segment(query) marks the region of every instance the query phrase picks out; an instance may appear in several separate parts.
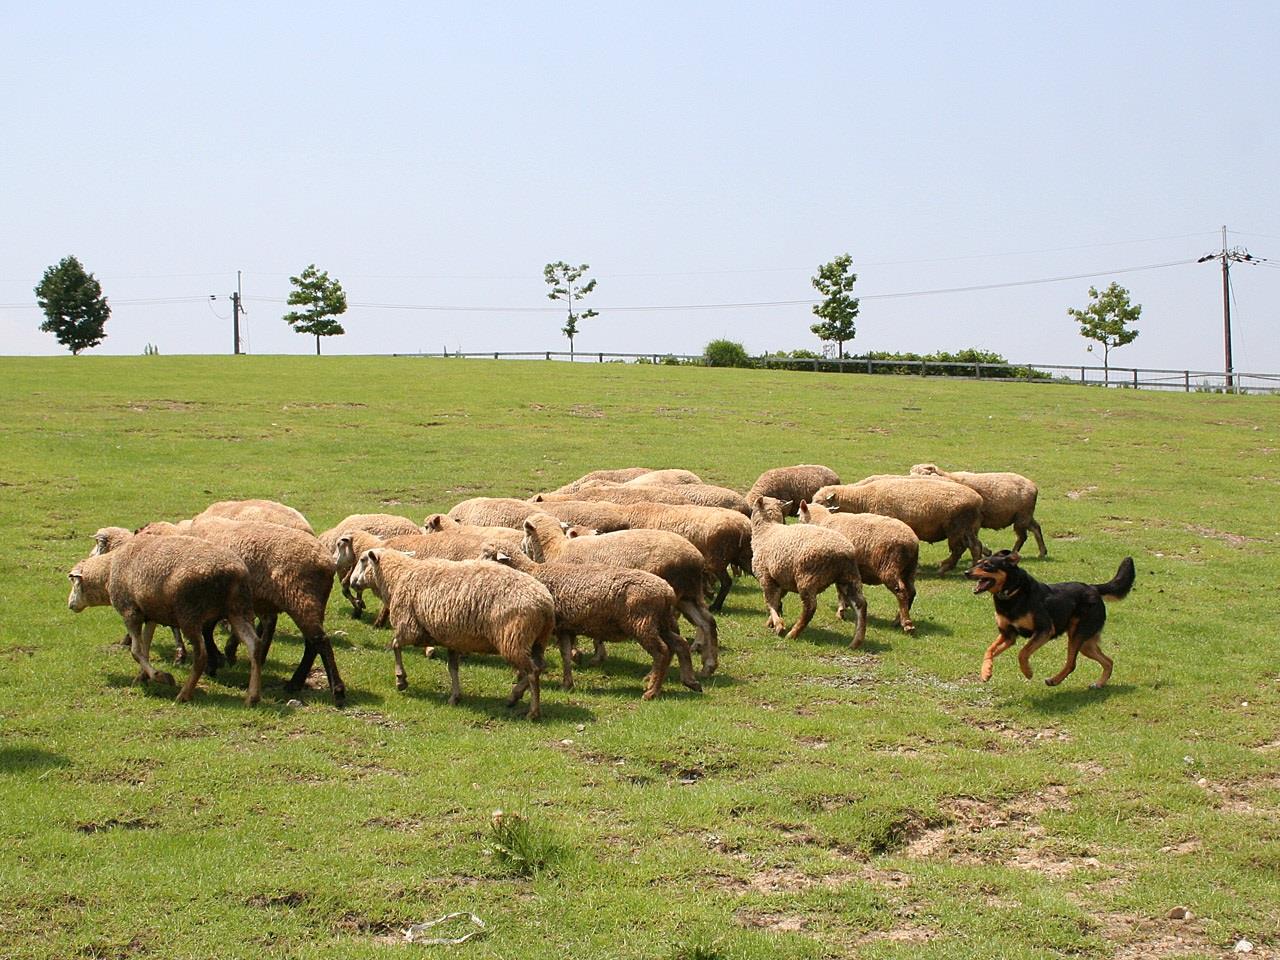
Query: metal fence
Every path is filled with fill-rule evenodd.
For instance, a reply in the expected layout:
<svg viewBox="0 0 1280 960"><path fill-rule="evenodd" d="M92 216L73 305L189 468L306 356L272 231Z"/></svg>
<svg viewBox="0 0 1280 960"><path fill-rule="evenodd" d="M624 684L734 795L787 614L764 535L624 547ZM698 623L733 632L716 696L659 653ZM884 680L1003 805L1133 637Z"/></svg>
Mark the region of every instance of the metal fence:
<svg viewBox="0 0 1280 960"><path fill-rule="evenodd" d="M1280 373L1233 372L1230 385L1226 373L1217 371L1049 364L958 362L850 357L842 359L766 356L751 358L755 369L790 369L795 371L959 378L1005 382L1068 383L1102 387L1194 392L1267 394L1280 392ZM441 357L451 359L514 359L593 363L624 363L682 365L707 365L702 355L600 352L590 353L559 351L521 352L445 352L437 353L392 354L398 357Z"/></svg>

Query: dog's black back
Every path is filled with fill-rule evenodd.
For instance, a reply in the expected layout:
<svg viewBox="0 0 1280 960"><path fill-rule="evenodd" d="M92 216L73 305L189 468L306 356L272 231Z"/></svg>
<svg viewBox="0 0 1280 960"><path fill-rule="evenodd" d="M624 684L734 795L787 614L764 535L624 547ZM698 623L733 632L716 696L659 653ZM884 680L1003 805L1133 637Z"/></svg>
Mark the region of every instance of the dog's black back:
<svg viewBox="0 0 1280 960"><path fill-rule="evenodd" d="M1121 599L1128 594L1137 575L1131 558L1124 558L1112 581L1102 584L1087 584L1082 582L1042 583L1018 566L1019 556L1009 551L1001 551L973 565L967 575L973 579L985 580L984 574L991 574L993 583L998 578L999 587L991 589L998 621L1006 623L1024 638L1047 630L1053 635L1068 633L1083 638L1093 637L1101 632L1107 614L1104 598Z"/></svg>

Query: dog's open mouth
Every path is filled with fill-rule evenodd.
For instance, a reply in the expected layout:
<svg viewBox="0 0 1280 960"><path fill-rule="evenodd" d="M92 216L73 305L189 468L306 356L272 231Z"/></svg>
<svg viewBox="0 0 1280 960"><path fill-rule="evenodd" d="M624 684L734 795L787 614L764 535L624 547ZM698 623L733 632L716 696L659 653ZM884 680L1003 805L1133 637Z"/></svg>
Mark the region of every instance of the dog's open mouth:
<svg viewBox="0 0 1280 960"><path fill-rule="evenodd" d="M992 590L996 587L996 579L986 576L981 572L971 572L966 573L967 577L976 581L972 591L973 595Z"/></svg>

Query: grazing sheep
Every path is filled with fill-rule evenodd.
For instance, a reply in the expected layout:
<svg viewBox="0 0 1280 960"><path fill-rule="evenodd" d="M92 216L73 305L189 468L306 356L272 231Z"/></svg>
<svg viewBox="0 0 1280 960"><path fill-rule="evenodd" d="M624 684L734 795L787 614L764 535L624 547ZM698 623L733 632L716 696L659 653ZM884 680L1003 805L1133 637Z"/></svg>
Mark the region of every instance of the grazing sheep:
<svg viewBox="0 0 1280 960"><path fill-rule="evenodd" d="M703 482L698 475L688 470L675 468L649 471L629 480L623 481L626 485L654 485L671 486L687 484L699 484Z"/></svg>
<svg viewBox="0 0 1280 960"><path fill-rule="evenodd" d="M1012 524L1017 537L1012 552L1020 551L1026 540L1029 532L1035 536L1041 558L1047 557L1047 550L1040 526L1034 516L1038 495L1037 485L1029 479L1016 473L1002 472L977 473L940 470L935 464L916 464L910 469L913 475L938 477L962 484L978 493L983 499L981 527L989 529L1004 529Z"/></svg>
<svg viewBox="0 0 1280 960"><path fill-rule="evenodd" d="M259 499L220 501L212 504L194 519L200 519L210 517L267 522L296 529L314 536L314 530L301 512L284 504L275 501Z"/></svg>
<svg viewBox="0 0 1280 960"><path fill-rule="evenodd" d="M541 508L543 504L572 500L603 501L619 505L626 505L645 502L655 502L691 505L693 501L684 495L683 491L687 484L676 487L654 486L637 486L599 481L593 481L582 485L570 493L547 492L536 495L529 501Z"/></svg>
<svg viewBox="0 0 1280 960"><path fill-rule="evenodd" d="M697 475L685 470L660 470L642 467L615 469L604 469L592 471L575 480L564 485L553 492L558 493L572 493L584 485L599 481L620 484L651 475L664 475L664 479L653 481L664 484L694 482L701 482Z"/></svg>
<svg viewBox="0 0 1280 960"><path fill-rule="evenodd" d="M535 562L519 552L510 555L493 547L485 556L534 577L548 589L555 604L555 630L563 660L563 688L573 690L572 651L576 635L591 637L596 643L597 663L603 660L604 642L634 638L653 658L653 671L647 676L643 698L649 701L660 694L673 653L678 659L682 684L700 693L701 686L694 676L689 645L678 632L675 592L663 579L641 570L598 563Z"/></svg>
<svg viewBox="0 0 1280 960"><path fill-rule="evenodd" d="M352 604L352 616L358 620L366 608L363 598L363 588L355 587L351 582L351 576L359 556L363 551L383 545L383 541L377 536L361 530L353 530L340 534L334 544L332 555L335 565L335 572L344 586L343 593Z"/></svg>
<svg viewBox="0 0 1280 960"><path fill-rule="evenodd" d="M832 585L836 587L839 599L837 615L844 620L849 606L856 609L855 635L850 647L859 648L865 636L867 609L859 575L856 550L846 538L833 530L809 525L786 525L784 504L772 497L759 497L752 508L752 535L753 571L761 587L768 610L767 624L779 635L794 639L806 628L816 610L818 595ZM802 603L802 612L788 634L782 615L783 599L788 592L798 593Z"/></svg>
<svg viewBox="0 0 1280 960"><path fill-rule="evenodd" d="M77 564L69 574L72 586L67 605L76 614L89 607L110 605L120 614L131 638L131 652L141 668L139 679L174 685L173 676L151 666L149 652L156 624L179 628L190 644L193 654L192 669L176 700L188 703L206 665L205 645L218 621L228 620L233 634L250 650L250 676L246 704L253 705L260 700L261 682L259 642L252 625L253 603L247 566L235 555L201 539L184 536L136 536L106 554L90 557Z"/></svg>
<svg viewBox="0 0 1280 960"><path fill-rule="evenodd" d="M187 519L175 523L166 521L153 521L146 524L134 531L135 534L145 534L166 536L179 535L190 535L193 520Z"/></svg>
<svg viewBox="0 0 1280 960"><path fill-rule="evenodd" d="M857 557L860 577L864 585L883 585L897 598L899 610L897 622L906 633L914 633L915 627L909 612L917 592L914 583L919 558L919 540L908 525L894 518L870 513L834 513L819 504L810 504L801 501L798 513L802 523L818 525L841 533L852 543Z"/></svg>
<svg viewBox="0 0 1280 960"><path fill-rule="evenodd" d="M593 529L600 533L629 529L620 505L603 500L581 500L569 499L534 503L537 509L569 524ZM522 519L518 527L523 528Z"/></svg>
<svg viewBox="0 0 1280 960"><path fill-rule="evenodd" d="M283 689L293 693L303 688L317 655L321 657L335 705L342 706L345 700L345 686L339 674L331 642L325 634L324 617L335 574L335 561L314 536L297 529L267 522L229 519L211 516L193 521L192 534L227 550L239 557L249 570L254 612L259 618L261 662L265 663L280 613L286 613L297 627L304 641L304 650L299 664ZM237 639L234 633L226 645L225 656L233 663Z"/></svg>
<svg viewBox="0 0 1280 960"><path fill-rule="evenodd" d="M760 475L745 496L747 503L752 505L760 496L768 496L790 504L786 510L786 516L795 516L800 501L811 501L816 491L824 486L841 484L840 478L833 470L823 465L806 464L767 470Z"/></svg>
<svg viewBox="0 0 1280 960"><path fill-rule="evenodd" d="M729 488L705 483L690 483L664 488L668 491L677 492L689 502L695 505L733 510L742 514L746 517L750 517L750 506L743 495Z"/></svg>
<svg viewBox="0 0 1280 960"><path fill-rule="evenodd" d="M468 539L494 542L508 552L512 550L519 550L523 535L519 529L505 526L478 525L464 523L444 514L432 514L425 519L422 528L417 532L427 535L441 533L459 540ZM471 559L474 557L464 557L456 559Z"/></svg>
<svg viewBox="0 0 1280 960"><path fill-rule="evenodd" d="M94 557L111 552L133 538L135 534L126 528L118 527L106 527L98 529L94 536L95 545L89 556ZM224 660L211 636L206 642L207 671L210 676L214 676ZM180 628L171 627L175 648L174 664L186 663L188 652ZM132 637L126 632L119 645L128 648L132 648ZM177 526L166 524L165 526L174 528L173 533L177 530ZM191 524L187 521L187 529Z"/></svg>
<svg viewBox="0 0 1280 960"><path fill-rule="evenodd" d="M458 561L413 558L393 549L376 548L361 554L351 580L360 587L375 584L386 599L395 633L392 644L397 688L403 690L409 686L402 659L403 647L433 645L447 649L451 685L450 706L462 697L457 671L461 653L497 653L518 672L508 703L511 707L530 689L529 720L540 717L540 676L545 646L554 628L554 603L548 590L533 577L488 560Z"/></svg>
<svg viewBox="0 0 1280 960"><path fill-rule="evenodd" d="M719 584L719 590L708 608L714 613L721 609L733 582L729 566L751 569L751 523L737 511L714 507L642 503L620 508L630 528L665 530L683 536L703 554L705 573L708 579Z"/></svg>
<svg viewBox="0 0 1280 960"><path fill-rule="evenodd" d="M959 484L938 479L905 476L883 478L855 484L825 486L815 493L813 502L829 507L836 506L843 513L875 513L896 518L909 525L920 541L931 543L947 540L951 553L938 567L939 573L945 573L954 567L965 550L970 550L975 562L985 554L978 536L983 499L975 492Z"/></svg>
<svg viewBox="0 0 1280 960"><path fill-rule="evenodd" d="M412 520L398 515L382 514L356 514L347 517L332 528L320 534L318 538L325 551L332 555L336 548L338 539L346 532L361 531L380 538L419 533L420 529ZM337 571L342 594L352 605L352 616L359 620L364 608L363 600L352 592L349 582L350 573L355 561L354 557L349 565Z"/></svg>
<svg viewBox="0 0 1280 960"><path fill-rule="evenodd" d="M502 526L520 529L528 515L540 511L541 506L522 499L507 498L478 497L462 501L449 510L447 515L462 522L477 525Z"/></svg>
<svg viewBox="0 0 1280 960"><path fill-rule="evenodd" d="M716 622L707 607L703 591L703 557L696 547L677 534L659 530L626 530L589 537L568 538L556 520L544 514L532 516L526 520L523 552L537 562L560 561L576 563L593 562L644 570L665 580L675 592L679 609L695 628L702 662L701 677L710 676L718 666L718 638Z"/></svg>

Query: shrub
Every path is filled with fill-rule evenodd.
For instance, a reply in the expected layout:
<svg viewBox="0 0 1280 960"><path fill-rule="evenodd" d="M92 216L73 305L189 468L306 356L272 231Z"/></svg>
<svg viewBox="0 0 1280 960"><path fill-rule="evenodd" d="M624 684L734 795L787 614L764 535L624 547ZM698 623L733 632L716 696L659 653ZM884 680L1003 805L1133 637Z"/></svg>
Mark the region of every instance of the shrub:
<svg viewBox="0 0 1280 960"><path fill-rule="evenodd" d="M704 359L707 366L750 368L755 366L742 344L725 339L717 339L708 343L704 349Z"/></svg>
<svg viewBox="0 0 1280 960"><path fill-rule="evenodd" d="M493 813L490 823L489 842L484 851L510 872L523 877L532 878L548 870L560 856L561 851L553 839L522 816L497 810Z"/></svg>

